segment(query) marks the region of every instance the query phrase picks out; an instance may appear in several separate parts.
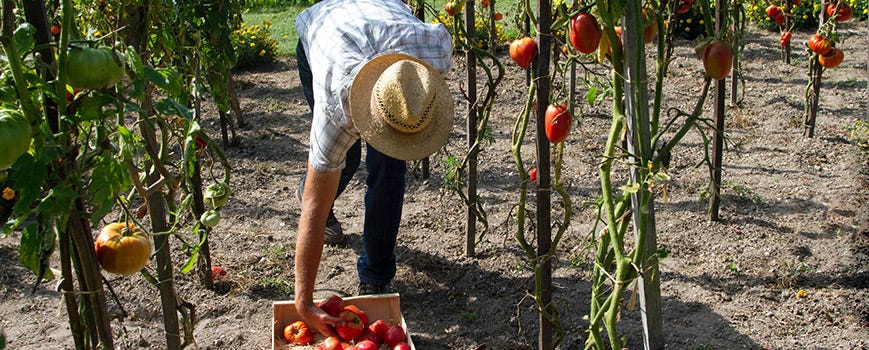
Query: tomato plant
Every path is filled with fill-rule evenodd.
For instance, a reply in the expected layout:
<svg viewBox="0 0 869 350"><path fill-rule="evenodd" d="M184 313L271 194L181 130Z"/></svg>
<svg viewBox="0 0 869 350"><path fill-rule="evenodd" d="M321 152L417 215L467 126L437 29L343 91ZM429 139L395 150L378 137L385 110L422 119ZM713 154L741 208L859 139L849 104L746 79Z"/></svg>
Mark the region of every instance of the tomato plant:
<svg viewBox="0 0 869 350"><path fill-rule="evenodd" d="M211 209L204 212L200 217L199 221L204 225L208 227L214 227L218 225L221 219L220 212L215 209Z"/></svg>
<svg viewBox="0 0 869 350"><path fill-rule="evenodd" d="M789 31L786 31L781 34L781 38L780 42L781 46L785 46L790 42L792 35L793 34Z"/></svg>
<svg viewBox="0 0 869 350"><path fill-rule="evenodd" d="M826 12L829 17L833 19L834 15L837 22L843 22L848 20L852 17L853 13L852 8L846 3L841 1L836 4L828 3L826 6Z"/></svg>
<svg viewBox="0 0 869 350"><path fill-rule="evenodd" d="M451 1L448 1L445 6L445 10L448 15L451 16L456 16L460 14L462 12L463 8L463 1L461 0L455 0Z"/></svg>
<svg viewBox="0 0 869 350"><path fill-rule="evenodd" d="M835 48L831 48L827 54L818 56L818 61L823 67L828 68L833 68L838 66L844 60L844 55L843 51Z"/></svg>
<svg viewBox="0 0 869 350"><path fill-rule="evenodd" d="M109 224L102 228L95 241L94 247L97 258L101 267L108 272L123 275L131 275L141 270L147 263L151 253L151 244L148 235L131 223L116 222Z"/></svg>
<svg viewBox="0 0 869 350"><path fill-rule="evenodd" d="M307 324L302 321L296 321L287 325L283 330L283 335L288 344L303 345L308 345L313 341L314 335L307 325Z"/></svg>
<svg viewBox="0 0 869 350"><path fill-rule="evenodd" d="M563 104L559 105L549 104L545 113L545 133L550 142L557 143L564 141L569 134L572 126L572 116L567 109L566 105Z"/></svg>
<svg viewBox="0 0 869 350"><path fill-rule="evenodd" d="M657 19L656 14L652 11L648 9L643 9L643 26L644 24L643 39L645 44L649 44L654 40L657 35L658 28L657 23Z"/></svg>
<svg viewBox="0 0 869 350"><path fill-rule="evenodd" d="M703 55L703 62L706 75L716 80L724 79L730 72L732 68L733 54L732 48L728 44L716 39L710 42L705 48Z"/></svg>
<svg viewBox="0 0 869 350"><path fill-rule="evenodd" d="M10 166L23 154L29 149L31 142L31 127L25 116L19 110L6 109L4 108L0 110L0 170L6 169Z"/></svg>
<svg viewBox="0 0 869 350"><path fill-rule="evenodd" d="M572 18L569 33L569 40L571 44L575 49L584 54L588 54L595 51L598 47L601 39L601 31L598 22L594 16L585 12L581 12Z"/></svg>
<svg viewBox="0 0 869 350"><path fill-rule="evenodd" d="M66 62L67 83L74 88L87 89L101 89L110 87L120 82L124 75L124 70L125 66L123 57L120 52L108 47L101 47L93 48L81 45L71 44L68 50L68 58Z"/></svg>
<svg viewBox="0 0 869 350"><path fill-rule="evenodd" d="M822 56L827 54L833 47L831 42L825 35L819 34L813 34L810 38L808 42L809 48L815 53Z"/></svg>
<svg viewBox="0 0 869 350"><path fill-rule="evenodd" d="M509 46L509 52L510 56L519 67L526 68L531 64L537 53L537 44L535 40L527 36L525 37L515 39Z"/></svg>
<svg viewBox="0 0 869 350"><path fill-rule="evenodd" d="M223 206L228 200L230 196L231 191L229 186L224 182L219 181L211 184L206 188L203 194L205 202L214 208L218 208Z"/></svg>

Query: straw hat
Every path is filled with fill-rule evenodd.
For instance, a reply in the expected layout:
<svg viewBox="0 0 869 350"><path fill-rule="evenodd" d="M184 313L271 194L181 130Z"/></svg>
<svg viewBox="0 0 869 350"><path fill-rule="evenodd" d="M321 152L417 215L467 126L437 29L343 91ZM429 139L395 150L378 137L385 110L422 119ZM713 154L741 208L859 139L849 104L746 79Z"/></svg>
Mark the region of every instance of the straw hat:
<svg viewBox="0 0 869 350"><path fill-rule="evenodd" d="M448 85L440 73L427 63L408 55L396 53L392 53L376 57L365 64L356 75L349 93L351 119L364 140L379 151L393 158L404 160L418 160L430 156L446 144L453 125L454 113L454 104Z"/></svg>

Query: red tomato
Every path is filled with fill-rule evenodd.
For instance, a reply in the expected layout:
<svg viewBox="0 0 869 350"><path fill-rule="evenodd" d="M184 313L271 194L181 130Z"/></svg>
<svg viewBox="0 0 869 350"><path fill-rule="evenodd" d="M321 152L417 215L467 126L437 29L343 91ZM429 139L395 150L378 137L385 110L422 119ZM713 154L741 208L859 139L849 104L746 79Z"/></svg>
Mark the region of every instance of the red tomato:
<svg viewBox="0 0 869 350"><path fill-rule="evenodd" d="M392 350L411 350L410 346L406 343L404 342L400 342L394 346Z"/></svg>
<svg viewBox="0 0 869 350"><path fill-rule="evenodd" d="M383 341L381 336L379 336L373 332L370 328L366 328L363 332L362 336L359 339L359 341L367 340L379 346Z"/></svg>
<svg viewBox="0 0 869 350"><path fill-rule="evenodd" d="M484 8L488 8L490 3L490 0L481 0L481 3Z"/></svg>
<svg viewBox="0 0 869 350"><path fill-rule="evenodd" d="M819 34L814 34L809 38L808 44L811 50L819 55L826 55L833 47L832 43L830 42L828 38L823 35Z"/></svg>
<svg viewBox="0 0 869 350"><path fill-rule="evenodd" d="M499 12L500 13L495 13L494 16L493 16L496 21L499 21L503 19L503 14Z"/></svg>
<svg viewBox="0 0 869 350"><path fill-rule="evenodd" d="M545 133L550 142L557 143L564 141L569 134L572 126L572 115L567 110L567 108L564 104L558 105L549 104L545 113Z"/></svg>
<svg viewBox="0 0 869 350"><path fill-rule="evenodd" d="M853 12L851 8L847 3L843 2L839 2L836 6L829 4L827 5L826 10L828 17L832 17L836 14L835 21L840 22L846 21L852 17Z"/></svg>
<svg viewBox="0 0 869 350"><path fill-rule="evenodd" d="M783 13L779 13L774 19L775 23L780 26L784 24L785 20L785 16Z"/></svg>
<svg viewBox="0 0 869 350"><path fill-rule="evenodd" d="M313 340L314 335L307 325L302 321L296 321L289 324L284 328L283 332L284 338L287 342L291 344L302 345L306 345L310 344Z"/></svg>
<svg viewBox="0 0 869 350"><path fill-rule="evenodd" d="M538 172L537 168L533 168L529 171L529 175L530 181L537 183L537 173Z"/></svg>
<svg viewBox="0 0 869 350"><path fill-rule="evenodd" d="M821 65L826 68L833 68L837 66L842 62L844 58L844 54L840 49L833 48L825 55L819 55L818 60Z"/></svg>
<svg viewBox="0 0 869 350"><path fill-rule="evenodd" d="M537 44L535 40L529 37L523 37L514 40L510 45L509 49L510 57L516 62L518 66L524 69L528 67L536 56L537 50Z"/></svg>
<svg viewBox="0 0 869 350"><path fill-rule="evenodd" d="M767 7L766 12L769 18L774 19L778 16L782 14L782 12L780 8L774 5L769 5L771 6Z"/></svg>
<svg viewBox="0 0 869 350"><path fill-rule="evenodd" d="M733 51L729 45L716 39L711 41L705 48L703 58L703 62L706 75L713 79L720 80L725 78L730 72L732 67Z"/></svg>
<svg viewBox="0 0 869 350"><path fill-rule="evenodd" d="M356 314L361 320L365 328L369 323L369 318L365 312L357 307L357 306L350 304L352 305L346 305L343 310L348 310Z"/></svg>
<svg viewBox="0 0 869 350"><path fill-rule="evenodd" d="M645 26L643 38L644 38L644 43L647 44L651 43L655 38L657 34L658 29L657 24L657 19L655 16L654 12L650 11L646 9L643 9L643 25Z"/></svg>
<svg viewBox="0 0 869 350"><path fill-rule="evenodd" d="M102 268L109 272L122 275L131 275L141 270L147 263L151 253L151 244L147 234L142 232L134 224L116 222L105 226L100 232L94 243L96 256Z"/></svg>
<svg viewBox="0 0 869 350"><path fill-rule="evenodd" d="M227 273L225 269L220 266L215 265L211 267L212 271L212 279L216 281L221 279L227 275Z"/></svg>
<svg viewBox="0 0 869 350"><path fill-rule="evenodd" d="M581 53L586 54L593 52L597 49L601 38L601 31L598 22L594 16L585 12L581 12L574 17L571 22L569 34L569 40L572 46Z"/></svg>
<svg viewBox="0 0 869 350"><path fill-rule="evenodd" d="M795 7L800 5L801 1L802 0L790 0L790 3Z"/></svg>
<svg viewBox="0 0 869 350"><path fill-rule="evenodd" d="M384 343L393 348L396 344L403 342L407 340L406 334L402 326L398 325L392 325L387 331L384 337Z"/></svg>
<svg viewBox="0 0 869 350"><path fill-rule="evenodd" d="M790 31L786 31L781 34L781 40L787 42L788 42L791 40L792 34Z"/></svg>
<svg viewBox="0 0 869 350"><path fill-rule="evenodd" d="M322 348L324 350L342 350L343 348L342 344L340 339L336 337L330 337L326 338L318 349Z"/></svg>
<svg viewBox="0 0 869 350"><path fill-rule="evenodd" d="M365 327L360 317L352 311L345 309L337 316L345 321L344 325L336 327L336 332L341 339L348 341L358 339L362 334Z"/></svg>
<svg viewBox="0 0 869 350"><path fill-rule="evenodd" d="M355 350L378 350L379 346L373 342L368 340L363 340L361 341L356 343L354 347Z"/></svg>
<svg viewBox="0 0 869 350"><path fill-rule="evenodd" d="M55 36L59 35L61 30L61 26L57 24L54 24L50 26L50 30L51 34Z"/></svg>
<svg viewBox="0 0 869 350"><path fill-rule="evenodd" d="M384 337L389 328L389 325L383 320L376 320L368 326L368 329L373 333L379 337L382 338Z"/></svg>
<svg viewBox="0 0 869 350"><path fill-rule="evenodd" d="M343 299L339 296L335 294L318 304L318 307L331 316L337 317L344 308L344 304Z"/></svg>
<svg viewBox="0 0 869 350"><path fill-rule="evenodd" d="M460 14L462 12L463 8L463 4L462 0L457 0L453 1L449 1L445 6L445 9L446 13L450 16L456 16Z"/></svg>

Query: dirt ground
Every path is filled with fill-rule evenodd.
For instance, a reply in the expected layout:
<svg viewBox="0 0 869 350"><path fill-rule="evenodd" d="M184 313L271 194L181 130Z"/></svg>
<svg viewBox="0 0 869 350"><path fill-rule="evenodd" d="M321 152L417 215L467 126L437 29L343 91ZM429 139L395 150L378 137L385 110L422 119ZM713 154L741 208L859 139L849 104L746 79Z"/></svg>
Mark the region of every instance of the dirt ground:
<svg viewBox="0 0 869 350"><path fill-rule="evenodd" d="M659 196L656 205L659 244L672 253L660 266L667 349L868 349L869 345L869 158L851 143L847 129L859 118L867 119L866 22L841 25L846 58L840 67L825 72L815 138L802 136L804 90L807 83L807 54L802 48L810 33L794 33L796 49L790 66L781 60L778 33L751 31L746 39L742 104L727 107L728 148L724 156L722 220L711 222L701 195L709 180L706 166L696 166L703 157L703 142L694 131L673 152L667 198ZM527 294L533 280L524 255L514 240L509 215L517 200L517 176L510 151L510 131L525 94L524 75L501 54L509 73L500 88L491 123L495 143L486 145L480 156L480 194L492 228L478 243L476 257L465 257L465 210L456 194L441 189L442 163L448 154L462 155L466 105L458 102L455 132L447 148L431 158L431 178L420 178L418 163L409 179L397 252L399 267L392 289L400 293L402 309L417 349L536 349L537 315ZM210 241L213 261L229 271L218 292L202 289L191 275L176 274L178 297L197 306L196 346L206 349L269 349L272 345L272 301L292 300L294 245L299 209L294 193L306 162L310 114L300 91L294 58L235 76L246 123L239 131L239 146L225 149L233 168L231 184L234 195L223 210L224 219ZM596 215L588 204L600 195L596 165L610 122L608 101L594 108L587 105L566 146L565 176L576 213L554 261L554 294L567 335L560 349L580 349L584 343L589 293L588 237ZM18 232L0 241L0 327L6 335L9 349L72 349L65 311L53 281L41 284L31 293L35 277L17 261ZM165 348L158 292L138 275L125 278L107 275L120 303L109 299L110 311L118 313L121 305L130 315L113 323L118 349ZM351 237L346 245L325 247L317 287L318 298L333 293L352 296L358 283L354 263L361 246L364 168L336 204L336 213ZM665 88L665 108L692 109L702 86L702 64L693 57L692 42L679 40ZM642 348L639 312L625 311L620 326L630 349ZM460 99L464 64L459 57L448 78ZM533 138L528 138L526 162L533 162ZM213 116L203 125L218 136ZM175 256L178 267L185 257ZM711 115L711 100L704 109Z"/></svg>

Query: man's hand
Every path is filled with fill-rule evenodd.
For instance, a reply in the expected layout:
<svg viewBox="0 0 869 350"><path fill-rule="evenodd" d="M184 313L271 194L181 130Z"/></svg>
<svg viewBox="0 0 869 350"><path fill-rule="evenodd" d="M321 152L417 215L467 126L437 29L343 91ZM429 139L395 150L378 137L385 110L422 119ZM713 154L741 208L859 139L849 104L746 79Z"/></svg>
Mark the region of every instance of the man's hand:
<svg viewBox="0 0 869 350"><path fill-rule="evenodd" d="M307 303L306 305L296 304L296 310L309 327L316 329L320 333L325 336L338 336L334 328L345 324L344 320L340 318L331 316L318 307L313 303Z"/></svg>

